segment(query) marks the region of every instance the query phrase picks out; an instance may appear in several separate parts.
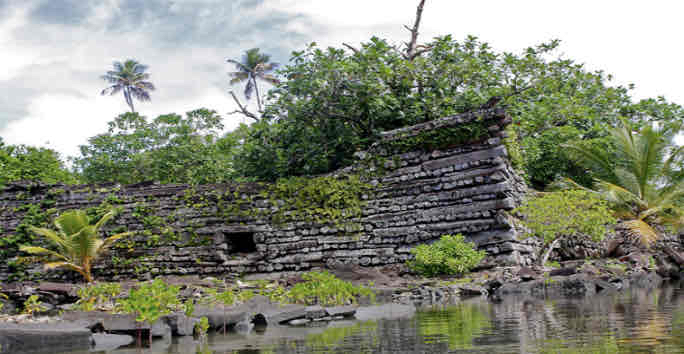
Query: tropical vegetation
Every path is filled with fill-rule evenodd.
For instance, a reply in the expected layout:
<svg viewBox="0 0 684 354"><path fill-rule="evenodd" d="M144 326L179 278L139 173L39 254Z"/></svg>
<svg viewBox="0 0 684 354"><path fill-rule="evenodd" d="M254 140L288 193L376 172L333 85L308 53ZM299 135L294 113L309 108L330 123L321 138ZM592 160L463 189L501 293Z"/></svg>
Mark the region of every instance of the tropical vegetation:
<svg viewBox="0 0 684 354"><path fill-rule="evenodd" d="M271 59L270 55L260 52L260 48L253 48L246 51L240 61L227 58L227 62L234 64L237 71L229 73L231 85L239 83L245 82L244 95L247 100L249 100L253 92L256 94L256 100L259 113L262 111L262 100L259 91L257 80L263 81L273 85L277 84L280 81L271 73L277 68L279 64L270 61Z"/></svg>
<svg viewBox="0 0 684 354"><path fill-rule="evenodd" d="M681 124L646 124L639 127L624 119L620 119L616 127L608 129L607 147L577 143L568 145L578 156L594 177L594 184L589 188L585 188L608 202L624 226L639 236L645 244L650 244L658 238L658 231L655 225L667 225L678 231L684 223L684 169L682 165L684 158L684 148L675 143L675 137L681 132Z"/></svg>
<svg viewBox="0 0 684 354"><path fill-rule="evenodd" d="M584 237L597 242L603 240L608 231L607 226L615 224L616 220L607 202L595 194L582 190L562 190L553 192L541 193L525 201L520 207L516 208L513 213L522 215L521 221L530 232L526 235L537 237L542 243L542 252L539 257L539 263L543 265L547 263L548 257L564 238Z"/></svg>
<svg viewBox="0 0 684 354"><path fill-rule="evenodd" d="M473 242L466 242L462 234L455 235L443 235L440 239L433 243L420 245L412 249L411 254L415 257L408 264L409 268L417 273L428 277L432 277L440 275L461 275L468 272L480 264L486 255L485 251L477 251Z"/></svg>
<svg viewBox="0 0 684 354"><path fill-rule="evenodd" d="M21 245L20 250L39 257L33 260L44 262L44 269L64 268L75 271L82 275L85 281L89 283L93 281L92 268L94 263L105 251L114 242L128 235L128 232L120 233L101 239L98 235L103 225L116 215L114 210L104 214L98 221L91 220L83 210L71 210L63 213L54 220L57 232L46 228L30 227L32 232L48 241L54 249L38 246Z"/></svg>
<svg viewBox="0 0 684 354"><path fill-rule="evenodd" d="M142 101L151 101L150 92L155 90L155 86L149 81L150 74L146 72L148 66L144 65L133 59L126 59L123 63L118 61L113 62L113 66L114 70L107 71L107 73L100 77L111 85L102 90L101 95L114 95L122 91L125 100L132 112L135 112L133 98Z"/></svg>

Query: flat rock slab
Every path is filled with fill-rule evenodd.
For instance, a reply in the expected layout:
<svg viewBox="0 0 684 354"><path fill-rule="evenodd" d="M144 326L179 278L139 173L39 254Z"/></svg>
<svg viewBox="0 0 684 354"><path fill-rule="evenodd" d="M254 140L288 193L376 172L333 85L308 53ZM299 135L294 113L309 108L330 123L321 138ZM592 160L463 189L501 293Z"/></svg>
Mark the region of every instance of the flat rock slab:
<svg viewBox="0 0 684 354"><path fill-rule="evenodd" d="M223 328L224 324L225 324L227 328L233 327L239 323L249 322L250 318L250 313L242 308L226 308L225 310L221 307L212 308L199 306L194 310L193 316L198 318L205 317L208 319L210 329L216 330Z"/></svg>
<svg viewBox="0 0 684 354"><path fill-rule="evenodd" d="M327 307L325 309L329 316L334 317L342 316L345 317L349 317L354 316L357 310L358 306L352 305L348 306L345 306Z"/></svg>
<svg viewBox="0 0 684 354"><path fill-rule="evenodd" d="M69 324L20 324L0 323L0 353L51 353L64 351L89 350L91 346L91 331L86 328Z"/></svg>
<svg viewBox="0 0 684 354"><path fill-rule="evenodd" d="M92 351L107 351L117 349L117 348L131 344L134 340L133 336L127 335L122 335L102 333L96 333L92 335L92 340L94 344Z"/></svg>
<svg viewBox="0 0 684 354"><path fill-rule="evenodd" d="M152 337L170 337L171 333L171 327L164 321L160 319L151 326L146 322L139 322L135 321L135 316L124 314L114 314L96 311L89 312L77 311L65 312L62 316L63 319L76 323L84 327L92 329L101 325L104 330L108 332L136 335L138 330L151 331Z"/></svg>

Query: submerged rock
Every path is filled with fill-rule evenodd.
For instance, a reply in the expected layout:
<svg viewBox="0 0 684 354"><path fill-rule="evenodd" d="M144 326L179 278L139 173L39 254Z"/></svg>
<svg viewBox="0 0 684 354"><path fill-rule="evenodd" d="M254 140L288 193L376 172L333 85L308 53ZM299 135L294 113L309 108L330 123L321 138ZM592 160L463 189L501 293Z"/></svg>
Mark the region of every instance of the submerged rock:
<svg viewBox="0 0 684 354"><path fill-rule="evenodd" d="M133 336L127 335L123 335L103 333L96 333L92 335L92 340L93 346L92 351L107 351L117 349L117 348L131 344L134 340Z"/></svg>
<svg viewBox="0 0 684 354"><path fill-rule="evenodd" d="M82 327L67 323L56 326L53 324L24 324L0 323L0 353L45 353L64 352L90 349L91 343L91 331Z"/></svg>

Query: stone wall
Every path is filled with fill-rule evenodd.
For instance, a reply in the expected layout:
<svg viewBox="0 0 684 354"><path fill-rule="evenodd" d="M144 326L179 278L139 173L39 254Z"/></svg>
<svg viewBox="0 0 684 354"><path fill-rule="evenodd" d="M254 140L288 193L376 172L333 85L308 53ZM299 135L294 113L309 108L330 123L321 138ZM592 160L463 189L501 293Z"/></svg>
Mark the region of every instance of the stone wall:
<svg viewBox="0 0 684 354"><path fill-rule="evenodd" d="M307 219L276 223L273 217L277 209L264 193L268 185L256 183L191 186L147 183L123 186L110 185L82 186L44 185L33 183L15 183L0 191L0 228L5 239L15 237L20 226L67 209L84 209L95 215L111 206L120 208L119 216L107 225L108 233L126 229L137 232L134 236L119 242L103 259L96 273L115 279L166 274L238 274L305 270L338 262L373 266L400 263L410 258L410 249L418 244L432 241L445 234L461 233L489 254L482 266L530 263L533 248L516 240L517 233L505 213L518 204L524 191L524 184L511 168L503 140L505 126L511 122L503 110L493 109L458 115L384 133L380 142L367 152L359 153L357 163L332 175L358 174L374 188L362 196L364 206L360 215L343 224L319 222ZM417 145L408 152L393 154L393 142L410 140L428 132L441 132L469 124L479 124L486 128L485 135L467 143L435 149ZM0 281L5 281L13 270L8 268L6 259L0 266ZM234 197L230 213L226 213L225 196ZM50 277L61 276L53 272Z"/></svg>

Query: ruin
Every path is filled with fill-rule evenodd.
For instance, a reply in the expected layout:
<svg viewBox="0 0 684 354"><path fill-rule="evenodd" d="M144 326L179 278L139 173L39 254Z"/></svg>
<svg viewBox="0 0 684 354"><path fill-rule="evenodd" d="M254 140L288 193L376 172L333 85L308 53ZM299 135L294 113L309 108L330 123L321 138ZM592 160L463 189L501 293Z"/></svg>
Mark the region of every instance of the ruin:
<svg viewBox="0 0 684 354"><path fill-rule="evenodd" d="M38 183L12 183L0 191L0 239L6 249L0 253L0 281L16 279L17 266L8 261L16 256L16 240L27 235L26 225L40 223L46 226L50 216L68 209L84 209L94 216L109 208L118 208L121 212L105 229L108 233L125 230L135 231L135 235L117 242L96 268L96 274L112 280L156 275L185 274L212 275L230 273L238 274L301 271L338 262L372 266L400 263L410 259L412 246L437 240L441 235L461 233L489 254L481 266L529 264L534 256L534 247L522 241L507 212L519 204L525 191L525 184L515 172L508 157L504 130L511 120L502 108L465 113L383 133L380 140L367 151L357 154L357 163L322 178L342 183L337 187L342 194L356 193L358 199L341 206L311 205L311 198L301 201L286 197L304 187L294 186L293 191L277 192L276 184L248 183L192 186L143 183L132 185L46 185ZM48 277L65 277L61 272L49 272Z"/></svg>

